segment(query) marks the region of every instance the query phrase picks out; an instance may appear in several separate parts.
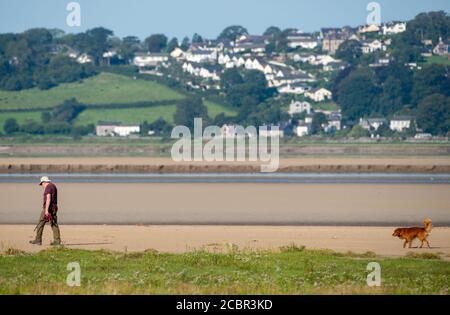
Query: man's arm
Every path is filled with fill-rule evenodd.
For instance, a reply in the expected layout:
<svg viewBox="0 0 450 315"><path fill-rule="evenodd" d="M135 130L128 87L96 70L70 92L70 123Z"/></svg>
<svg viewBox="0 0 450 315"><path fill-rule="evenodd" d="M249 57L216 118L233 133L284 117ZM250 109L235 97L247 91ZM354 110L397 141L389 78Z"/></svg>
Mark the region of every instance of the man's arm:
<svg viewBox="0 0 450 315"><path fill-rule="evenodd" d="M47 194L46 196L45 209L45 215L48 215L49 213L49 207L51 200L51 194Z"/></svg>

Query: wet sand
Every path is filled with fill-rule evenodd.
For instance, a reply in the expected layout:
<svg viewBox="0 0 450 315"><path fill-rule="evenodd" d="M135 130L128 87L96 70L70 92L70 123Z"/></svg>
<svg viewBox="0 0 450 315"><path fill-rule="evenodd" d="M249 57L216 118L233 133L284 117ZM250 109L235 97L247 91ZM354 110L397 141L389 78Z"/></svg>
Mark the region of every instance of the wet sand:
<svg viewBox="0 0 450 315"><path fill-rule="evenodd" d="M239 249L277 250L281 247L293 244L311 249L328 249L345 253L349 251L357 253L363 253L370 251L382 256L405 256L408 252L421 253L439 253L443 259L450 260L450 228L436 228L432 230L429 240L432 248L417 248L420 242L416 241L411 249L402 249L402 241L391 236L394 227L314 227L232 226L122 226L62 225L61 229L64 245L68 248L75 248L93 250L102 249L118 251L141 251L153 249L161 252L178 253L200 249L222 252L232 249L232 244L238 245ZM11 247L31 252L35 252L47 248L51 238L51 229L47 226L44 232L44 246L36 246L28 243L33 237L33 225L1 225L0 229L1 251Z"/></svg>
<svg viewBox="0 0 450 315"><path fill-rule="evenodd" d="M404 224L420 224L423 217L430 217L437 226L450 226L450 185L441 184L315 184L233 183L183 183L58 183L59 192L60 222L65 224L149 224L196 225L200 224L219 225L357 225L388 226ZM35 183L0 183L0 224L35 224L40 210L42 189Z"/></svg>

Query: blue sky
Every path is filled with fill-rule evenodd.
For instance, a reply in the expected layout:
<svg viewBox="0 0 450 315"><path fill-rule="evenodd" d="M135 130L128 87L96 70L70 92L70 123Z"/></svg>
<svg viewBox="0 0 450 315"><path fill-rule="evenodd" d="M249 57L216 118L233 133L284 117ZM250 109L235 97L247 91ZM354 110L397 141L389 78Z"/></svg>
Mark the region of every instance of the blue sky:
<svg viewBox="0 0 450 315"><path fill-rule="evenodd" d="M215 38L225 26L237 24L243 25L253 34L261 34L268 26L275 25L283 28L292 27L307 31L318 30L322 27L340 26L349 25L353 26L364 24L368 13L365 9L370 0L221 0L77 0L81 7L81 27L67 27L66 22L66 5L73 0L0 0L0 33L9 32L20 32L33 27L60 28L67 32L78 32L98 26L103 26L113 30L117 36L133 35L143 38L154 33L165 33L169 38L174 36L180 39L186 35L190 37L196 32L207 38ZM381 6L381 17L383 21L411 19L420 12L439 10L450 12L450 0L378 0Z"/></svg>

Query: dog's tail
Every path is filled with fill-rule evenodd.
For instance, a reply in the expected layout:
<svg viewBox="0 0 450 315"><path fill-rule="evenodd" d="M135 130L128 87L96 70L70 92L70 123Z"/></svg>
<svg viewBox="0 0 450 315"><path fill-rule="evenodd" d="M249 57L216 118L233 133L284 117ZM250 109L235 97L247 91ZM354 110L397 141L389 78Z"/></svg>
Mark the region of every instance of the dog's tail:
<svg viewBox="0 0 450 315"><path fill-rule="evenodd" d="M430 232L432 228L433 227L432 222L430 218L425 218L423 222L424 223L424 227L426 232Z"/></svg>

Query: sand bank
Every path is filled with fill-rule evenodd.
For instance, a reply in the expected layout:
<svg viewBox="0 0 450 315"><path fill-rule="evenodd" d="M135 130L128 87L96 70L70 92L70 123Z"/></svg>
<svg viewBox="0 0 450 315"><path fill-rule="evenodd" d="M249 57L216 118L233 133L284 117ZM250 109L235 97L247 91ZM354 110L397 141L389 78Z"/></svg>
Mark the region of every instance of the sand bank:
<svg viewBox="0 0 450 315"><path fill-rule="evenodd" d="M408 252L423 253L440 253L443 259L450 259L450 228L434 228L429 239L432 249L403 249L401 241L391 236L394 227L298 227L238 226L124 226L62 225L61 229L64 245L69 248L76 248L93 250L100 249L119 251L140 251L152 249L162 252L178 253L198 249L205 249L213 251L225 251L231 249L231 244L235 244L241 249L261 249L276 250L280 247L292 244L302 245L310 249L329 249L344 253L350 251L357 253L372 251L379 255L386 256L405 256ZM34 252L44 249L51 240L51 230L47 227L44 233L44 246L35 246L28 243L33 237L33 225L1 225L0 230L0 238L3 250L9 247L13 247L30 252ZM415 247L420 244L416 242L413 246Z"/></svg>

